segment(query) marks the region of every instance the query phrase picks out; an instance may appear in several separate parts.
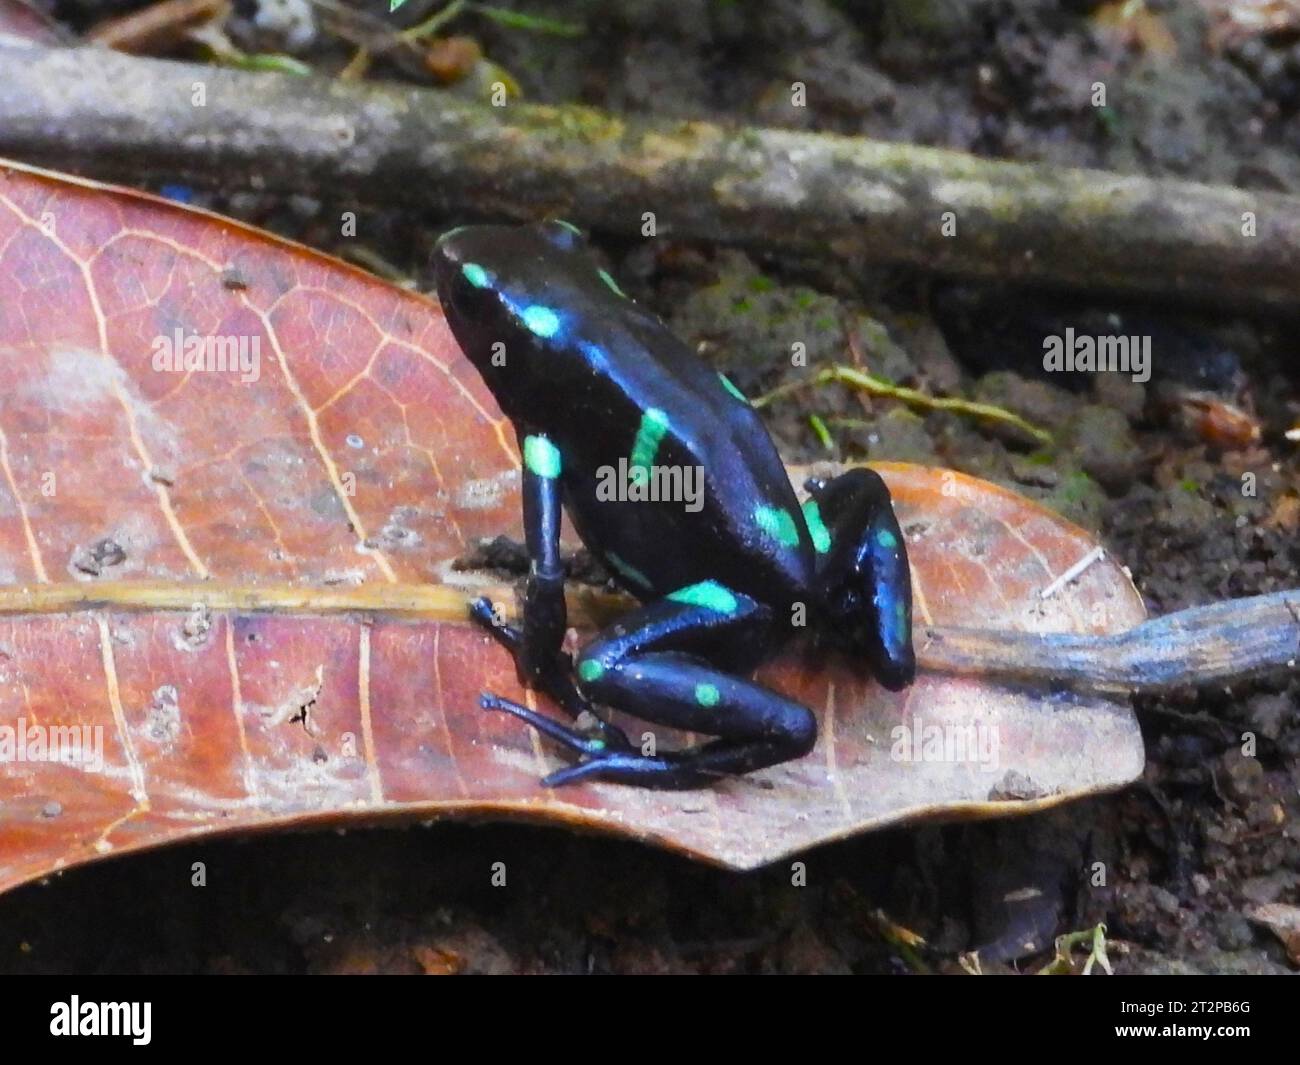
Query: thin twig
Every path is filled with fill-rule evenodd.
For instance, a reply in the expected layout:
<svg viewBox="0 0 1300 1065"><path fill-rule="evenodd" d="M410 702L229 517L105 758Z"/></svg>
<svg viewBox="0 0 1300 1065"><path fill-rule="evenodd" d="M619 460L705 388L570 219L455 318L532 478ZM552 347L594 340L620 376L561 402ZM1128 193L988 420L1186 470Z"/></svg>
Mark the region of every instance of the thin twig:
<svg viewBox="0 0 1300 1065"><path fill-rule="evenodd" d="M1052 435L1010 411L994 405L952 397L935 397L911 388L897 385L883 378L849 366L835 365L819 371L812 379L784 384L751 401L752 407L762 408L797 391L833 382L841 382L873 395L896 399L912 406L930 410L942 410L1014 426L1046 446L1053 443Z"/></svg>

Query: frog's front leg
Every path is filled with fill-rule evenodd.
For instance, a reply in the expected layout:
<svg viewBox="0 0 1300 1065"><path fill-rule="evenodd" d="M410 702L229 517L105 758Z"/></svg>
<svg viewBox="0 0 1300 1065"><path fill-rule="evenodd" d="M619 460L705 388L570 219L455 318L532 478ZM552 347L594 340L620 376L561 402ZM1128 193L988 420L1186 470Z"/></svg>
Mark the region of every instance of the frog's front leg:
<svg viewBox="0 0 1300 1065"><path fill-rule="evenodd" d="M828 549L819 555L817 582L820 599L832 632L840 642L865 654L879 683L896 692L913 682L917 670L912 642L912 588L905 538L897 520L885 481L874 471L860 466L829 480L811 479L804 485L812 497L805 505L806 520L825 529Z"/></svg>
<svg viewBox="0 0 1300 1065"><path fill-rule="evenodd" d="M547 680L554 674L567 675L570 663L561 648L567 625L567 614L564 596L564 567L558 550L562 508L559 476L562 465L558 450L545 435L535 434L523 437L524 468L522 474L523 520L530 567L526 585L522 629L512 627L498 617L490 600L481 597L470 604L471 615L514 655L521 683L531 687L544 687Z"/></svg>
<svg viewBox="0 0 1300 1065"><path fill-rule="evenodd" d="M469 609L471 618L480 624L513 655L521 684L545 692L573 718L587 712L608 744L622 748L629 746L620 732L599 719L573 682L571 657L561 649L567 626L567 611L564 596L564 568L559 548L562 509L559 476L562 467L559 452L547 437L536 433L523 438L524 468L522 478L523 511L526 545L530 560L521 627L511 626L498 616L492 601L483 596L471 602Z"/></svg>
<svg viewBox="0 0 1300 1065"><path fill-rule="evenodd" d="M648 755L629 750L608 750L519 705L498 699L489 707L511 713L584 756L586 760L551 774L543 783L552 786L592 778L656 787L696 787L724 775L744 773L803 756L814 746L817 730L814 715L806 708L714 663L740 669L761 658L773 622L769 608L712 580L682 589L639 609L597 637L580 653L577 669L581 692L592 700L652 722L719 737L713 741L692 749Z"/></svg>

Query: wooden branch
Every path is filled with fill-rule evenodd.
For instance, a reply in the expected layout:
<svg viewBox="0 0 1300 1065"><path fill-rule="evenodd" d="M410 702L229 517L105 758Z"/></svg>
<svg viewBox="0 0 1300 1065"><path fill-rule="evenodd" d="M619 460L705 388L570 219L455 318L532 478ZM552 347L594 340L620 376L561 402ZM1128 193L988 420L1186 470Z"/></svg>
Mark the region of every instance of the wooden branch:
<svg viewBox="0 0 1300 1065"><path fill-rule="evenodd" d="M425 207L451 217L470 214L529 219L551 211L612 234L640 235L645 211L655 212L658 234L787 252L831 255L853 269L872 262L967 278L996 279L1293 311L1300 303L1300 198L1186 182L983 160L962 153L824 134L623 118L585 108L511 104L501 108L465 103L446 93L407 87L245 72L131 57L98 49L57 49L4 40L0 42L0 151L27 161L133 182L167 180L229 189L248 187L322 195L336 201ZM943 236L943 215L952 211L957 235ZM1250 211L1257 236L1242 235Z"/></svg>
<svg viewBox="0 0 1300 1065"><path fill-rule="evenodd" d="M981 675L1085 689L1124 690L1147 693L1239 680L1273 669L1294 668L1300 653L1300 588L1193 608L1149 621L1123 633L1098 636L919 627L914 636L919 665L934 672ZM305 586L143 581L66 583L0 587L0 615L65 613L99 609L185 611L197 606L240 613L377 614L448 621L467 621L466 604L476 595L487 595L517 616L520 603L511 585L475 583L475 576L466 573L466 586L386 584L325 588ZM603 624L635 604L625 597L573 585L568 590L570 620L579 627Z"/></svg>
<svg viewBox="0 0 1300 1065"><path fill-rule="evenodd" d="M1147 693L1240 680L1274 669L1294 668L1300 655L1300 588L1192 608L1146 622L1123 633L1101 636L981 631L949 628L920 630L915 635L919 660L925 667L946 672L1011 676L1072 687L1128 690Z"/></svg>

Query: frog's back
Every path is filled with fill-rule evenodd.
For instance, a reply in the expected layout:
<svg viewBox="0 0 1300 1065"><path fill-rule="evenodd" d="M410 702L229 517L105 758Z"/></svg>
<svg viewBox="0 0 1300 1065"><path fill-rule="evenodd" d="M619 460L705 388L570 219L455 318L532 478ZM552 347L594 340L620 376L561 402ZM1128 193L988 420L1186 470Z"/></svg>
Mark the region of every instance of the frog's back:
<svg viewBox="0 0 1300 1065"><path fill-rule="evenodd" d="M558 448L566 506L583 539L633 593L647 599L711 578L767 602L804 597L813 569L813 545L783 465L763 424L748 403L650 312L629 300L583 251L577 236L560 222L527 227L476 227L440 240L439 294L458 340L521 435L544 433Z"/></svg>
<svg viewBox="0 0 1300 1065"><path fill-rule="evenodd" d="M594 549L615 551L615 559L605 558L631 591L644 596L661 595L698 580L714 579L761 599L797 599L804 595L814 565L812 544L784 466L759 416L746 400L647 311L624 305L618 313L588 322L588 384L570 410L558 402L549 428L572 463L565 480L566 503L585 542Z"/></svg>

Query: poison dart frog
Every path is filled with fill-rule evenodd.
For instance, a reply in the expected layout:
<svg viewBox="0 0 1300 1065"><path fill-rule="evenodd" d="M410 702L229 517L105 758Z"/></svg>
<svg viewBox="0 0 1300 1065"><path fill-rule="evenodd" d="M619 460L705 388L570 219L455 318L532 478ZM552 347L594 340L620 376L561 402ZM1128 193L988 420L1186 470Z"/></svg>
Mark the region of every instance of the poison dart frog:
<svg viewBox="0 0 1300 1065"><path fill-rule="evenodd" d="M901 691L916 675L911 638L911 583L905 542L883 479L864 467L806 485L810 498L800 506L776 448L757 413L733 384L710 368L655 315L626 296L609 273L595 265L577 228L553 219L528 226L463 226L441 236L432 259L438 294L450 329L516 431L523 460L522 505L529 568L521 627L505 623L485 597L470 603L470 616L513 654L522 683L550 696L570 718L596 722L580 729L494 694L482 694L482 708L507 712L574 753L578 759L543 779L548 787L595 779L652 787L689 788L801 757L813 748L818 728L811 710L749 679L751 671L782 644L811 629L866 662L883 687ZM559 540L563 507L581 539L641 605L589 641L573 659L562 650L567 624ZM688 749L647 753L593 711L594 705L611 708L663 725L716 738ZM660 470L697 471L703 491L695 502L600 489L618 469L641 481Z"/></svg>

